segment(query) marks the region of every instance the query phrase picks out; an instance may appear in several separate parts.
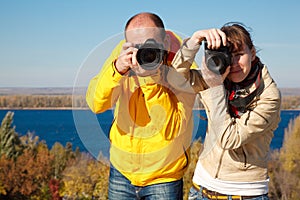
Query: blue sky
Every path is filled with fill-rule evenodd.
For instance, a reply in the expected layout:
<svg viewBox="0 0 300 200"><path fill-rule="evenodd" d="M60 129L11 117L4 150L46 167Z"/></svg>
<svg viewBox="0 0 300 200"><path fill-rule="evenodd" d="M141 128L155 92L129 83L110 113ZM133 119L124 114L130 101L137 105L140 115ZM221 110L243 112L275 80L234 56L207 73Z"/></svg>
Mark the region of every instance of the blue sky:
<svg viewBox="0 0 300 200"><path fill-rule="evenodd" d="M139 12L149 11L158 14L164 21L166 28L190 36L195 30L220 27L225 23L231 21L241 22L250 27L254 42L260 51L258 55L267 66L279 87L299 87L300 64L300 1L295 0L287 1L272 0L232 1L187 0L183 1L169 0L154 1L146 0L111 0L107 1L97 0L51 0L46 1L32 0L0 0L0 87L68 87L73 86L81 66L87 57L97 46L115 35L122 33L126 21L133 15Z"/></svg>

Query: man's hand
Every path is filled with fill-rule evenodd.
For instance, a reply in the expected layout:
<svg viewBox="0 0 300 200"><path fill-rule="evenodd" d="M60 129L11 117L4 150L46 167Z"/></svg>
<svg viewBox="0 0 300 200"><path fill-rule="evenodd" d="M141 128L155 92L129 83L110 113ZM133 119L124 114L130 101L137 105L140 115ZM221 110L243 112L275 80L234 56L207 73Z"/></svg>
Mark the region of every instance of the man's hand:
<svg viewBox="0 0 300 200"><path fill-rule="evenodd" d="M138 63L136 57L138 49L134 47L134 44L132 43L127 42L123 44L123 47L121 52L118 58L115 63L115 66L118 72L123 75L127 73L130 69L138 76L144 77L145 76L149 76L157 73L158 72L158 68L153 70L146 70L141 67Z"/></svg>
<svg viewBox="0 0 300 200"><path fill-rule="evenodd" d="M137 50L138 49L134 48L134 44L132 43L126 42L125 44L124 42L122 49L118 58L115 63L115 66L118 72L123 75L124 74L129 71L131 67L134 63L133 58L133 56L136 61L135 57Z"/></svg>

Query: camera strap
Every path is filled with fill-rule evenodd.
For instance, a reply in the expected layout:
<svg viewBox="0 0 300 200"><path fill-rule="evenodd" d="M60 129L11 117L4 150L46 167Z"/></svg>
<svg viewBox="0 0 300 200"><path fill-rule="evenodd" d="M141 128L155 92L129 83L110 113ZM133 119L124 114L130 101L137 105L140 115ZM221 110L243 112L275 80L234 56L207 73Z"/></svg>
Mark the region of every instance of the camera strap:
<svg viewBox="0 0 300 200"><path fill-rule="evenodd" d="M248 110L248 106L257 95L258 94L263 90L264 86L264 84L262 80L262 71L263 65L258 59L252 67L251 73L248 78L246 78L245 82L244 80L242 86L237 84L229 84L231 85L228 96L229 109L231 116L238 118L244 113ZM249 88L252 88L251 91L250 93ZM242 87L245 86L247 87Z"/></svg>

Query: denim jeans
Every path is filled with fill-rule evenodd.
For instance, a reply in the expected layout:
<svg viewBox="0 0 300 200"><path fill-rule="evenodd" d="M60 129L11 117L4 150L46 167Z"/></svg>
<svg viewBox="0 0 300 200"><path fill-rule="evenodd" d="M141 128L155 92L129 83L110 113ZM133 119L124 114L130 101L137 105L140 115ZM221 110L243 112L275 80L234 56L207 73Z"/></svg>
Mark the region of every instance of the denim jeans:
<svg viewBox="0 0 300 200"><path fill-rule="evenodd" d="M202 196L201 192L196 189L193 187L191 187L189 193L188 200L210 200L207 198ZM264 195L258 196L251 198L247 198L247 200L269 200L268 195L266 194ZM228 196L228 200L232 200L231 196L229 194Z"/></svg>
<svg viewBox="0 0 300 200"><path fill-rule="evenodd" d="M108 195L110 200L183 200L183 181L181 180L176 181L172 182L156 184L143 187L140 187L132 185L129 180L125 177L117 170L112 166L110 167L109 188Z"/></svg>

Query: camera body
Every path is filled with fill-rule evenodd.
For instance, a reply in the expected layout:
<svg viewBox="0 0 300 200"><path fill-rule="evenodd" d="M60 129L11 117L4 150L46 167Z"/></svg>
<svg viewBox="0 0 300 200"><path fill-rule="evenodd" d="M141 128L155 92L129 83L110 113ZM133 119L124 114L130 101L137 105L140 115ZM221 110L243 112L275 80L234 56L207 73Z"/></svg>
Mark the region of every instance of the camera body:
<svg viewBox="0 0 300 200"><path fill-rule="evenodd" d="M212 50L207 48L207 43L208 42L204 41L204 46L205 62L209 70L210 70L215 73L220 74L224 74L224 73L229 65L231 65L232 62L232 58L231 53L229 47L225 46L222 45L220 48Z"/></svg>
<svg viewBox="0 0 300 200"><path fill-rule="evenodd" d="M164 48L163 44L157 43L153 38L149 38L151 39L146 40L146 42L142 44L137 44L135 47L138 49L136 57L139 64L143 69L148 70L153 70L159 67L164 60L167 54L166 50Z"/></svg>

